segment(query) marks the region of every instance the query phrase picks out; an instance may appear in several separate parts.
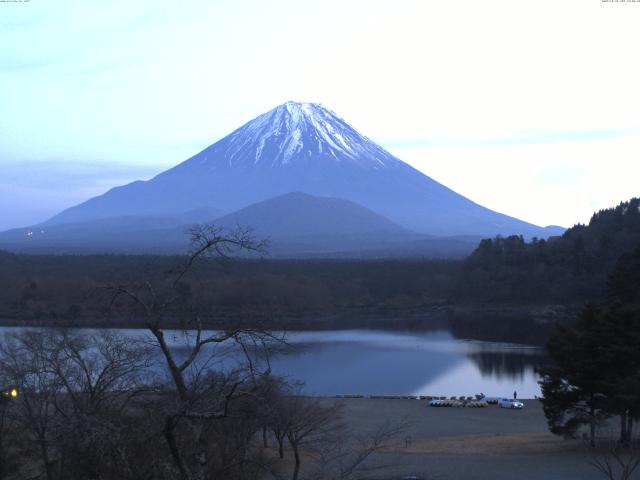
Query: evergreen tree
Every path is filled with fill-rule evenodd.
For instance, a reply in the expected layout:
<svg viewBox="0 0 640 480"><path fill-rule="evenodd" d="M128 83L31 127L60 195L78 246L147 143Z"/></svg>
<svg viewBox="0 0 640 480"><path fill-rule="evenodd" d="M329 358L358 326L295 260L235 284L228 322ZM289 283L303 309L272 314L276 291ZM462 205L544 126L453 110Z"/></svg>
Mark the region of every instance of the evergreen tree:
<svg viewBox="0 0 640 480"><path fill-rule="evenodd" d="M612 334L610 345L612 388L610 394L611 410L620 416L620 439L623 444L628 444L631 440L634 419L640 418L640 246L631 254L623 255L618 262L615 269L610 278L607 299L607 313L605 321Z"/></svg>
<svg viewBox="0 0 640 480"><path fill-rule="evenodd" d="M552 366L539 369L543 408L551 432L569 438L573 438L582 426L588 425L590 432L590 444L594 444L597 423L608 416L606 396L606 378L603 378L603 367L600 363L602 346L599 329L600 318L602 314L595 306L588 305L585 309L579 321L571 327L559 327L557 333L550 339L547 348L553 362Z"/></svg>
<svg viewBox="0 0 640 480"><path fill-rule="evenodd" d="M587 306L579 320L570 327L559 328L548 344L548 351L554 365L540 370L543 408L552 433L570 437L574 436L582 425L590 425L591 444L594 444L596 426L600 420L612 415L620 415L620 439L622 444L629 444L632 434L633 420L640 417L640 246L634 253L622 256L610 277L607 301L604 307Z"/></svg>

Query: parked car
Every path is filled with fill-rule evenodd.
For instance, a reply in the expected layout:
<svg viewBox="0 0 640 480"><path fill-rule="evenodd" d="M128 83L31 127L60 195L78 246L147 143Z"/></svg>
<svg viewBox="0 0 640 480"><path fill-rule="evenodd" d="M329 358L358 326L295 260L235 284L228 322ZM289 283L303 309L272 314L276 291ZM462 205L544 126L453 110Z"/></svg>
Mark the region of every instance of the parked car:
<svg viewBox="0 0 640 480"><path fill-rule="evenodd" d="M500 408L518 409L522 409L524 407L524 403L514 399L502 398L498 400L498 404Z"/></svg>

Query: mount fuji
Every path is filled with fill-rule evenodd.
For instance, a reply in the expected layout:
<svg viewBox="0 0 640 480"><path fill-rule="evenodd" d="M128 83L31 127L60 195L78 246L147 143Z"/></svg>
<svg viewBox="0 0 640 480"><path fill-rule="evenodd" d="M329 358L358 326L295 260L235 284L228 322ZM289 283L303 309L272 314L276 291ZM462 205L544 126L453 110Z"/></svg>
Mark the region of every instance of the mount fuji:
<svg viewBox="0 0 640 480"><path fill-rule="evenodd" d="M143 218L146 226L154 218L165 227L168 218L195 221L212 221L212 211L220 212L216 217L227 216L256 203L294 192L298 192L320 198L340 199L354 203L408 233L436 236L488 236L516 234L545 237L562 233L561 227L540 227L491 210L477 204L425 175L394 156L360 133L330 110L318 104L287 102L259 116L189 159L147 181L138 181L118 187L62 212L37 227L36 232L64 231L64 226L100 223L118 224L114 219L126 218L129 226L134 218ZM326 215L331 216L336 202L326 204Z"/></svg>

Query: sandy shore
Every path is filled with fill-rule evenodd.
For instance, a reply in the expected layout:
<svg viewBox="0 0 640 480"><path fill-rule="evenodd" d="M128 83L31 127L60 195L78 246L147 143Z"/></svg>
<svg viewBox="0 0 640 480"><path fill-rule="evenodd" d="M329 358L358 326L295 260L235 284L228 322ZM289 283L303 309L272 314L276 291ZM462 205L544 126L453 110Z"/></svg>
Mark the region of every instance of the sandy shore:
<svg viewBox="0 0 640 480"><path fill-rule="evenodd" d="M588 462L585 450L580 441L566 441L548 433L546 421L538 400L525 400L525 408L520 411L501 409L496 406L485 408L439 408L427 406L425 400L385 399L350 399L338 399L344 406L344 419L353 430L361 433L374 431L381 422L406 420L408 427L405 433L391 445L372 459L373 464L393 466L382 470L383 475L375 478L398 478L404 476L415 476L426 479L495 480L530 480L551 479L574 480L594 480L603 478Z"/></svg>

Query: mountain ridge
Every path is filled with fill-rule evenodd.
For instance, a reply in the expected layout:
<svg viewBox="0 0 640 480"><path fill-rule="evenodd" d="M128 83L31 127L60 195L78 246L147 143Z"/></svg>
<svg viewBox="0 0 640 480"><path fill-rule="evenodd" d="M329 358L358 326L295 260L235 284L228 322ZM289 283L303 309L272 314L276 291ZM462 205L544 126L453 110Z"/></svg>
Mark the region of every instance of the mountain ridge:
<svg viewBox="0 0 640 480"><path fill-rule="evenodd" d="M278 258L380 258L411 256L441 258L457 258L469 254L476 246L479 238L446 238L430 236L409 231L373 211L347 200L328 197L317 197L296 191L253 204L230 214L206 221L228 232L248 226L252 236L268 242L267 256ZM118 253L175 254L187 251L189 244L189 231L195 225L186 217L157 217L125 216L34 228L14 229L0 234L0 247L22 252L41 253Z"/></svg>
<svg viewBox="0 0 640 480"><path fill-rule="evenodd" d="M522 234L527 237L560 234L562 229L547 229L486 209L423 174L394 156L361 134L334 113L318 104L287 102L257 117L185 161L147 181L140 181L121 186L60 213L42 225L52 225L101 217L131 215L171 215L202 207L214 207L226 214L260 201L290 192L299 191L312 195L340 198L360 204L411 230L421 233L444 236L459 235L480 235L484 236Z"/></svg>
<svg viewBox="0 0 640 480"><path fill-rule="evenodd" d="M237 225L249 225L256 235L283 238L330 235L408 235L413 236L418 235L374 212L351 201L330 197L317 197L301 192L291 192L250 205L230 214L217 218L214 223L222 227L232 228Z"/></svg>

